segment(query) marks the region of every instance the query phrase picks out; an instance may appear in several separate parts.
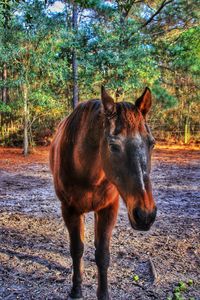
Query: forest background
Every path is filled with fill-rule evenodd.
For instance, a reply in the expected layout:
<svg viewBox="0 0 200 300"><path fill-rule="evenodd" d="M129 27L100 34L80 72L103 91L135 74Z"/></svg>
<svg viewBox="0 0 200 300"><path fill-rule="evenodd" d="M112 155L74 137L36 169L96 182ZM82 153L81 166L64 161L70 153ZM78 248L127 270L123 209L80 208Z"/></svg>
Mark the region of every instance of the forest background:
<svg viewBox="0 0 200 300"><path fill-rule="evenodd" d="M108 1L94 0L84 1L0 0L0 144L8 146L24 146L24 154L28 153L29 147L38 144L48 144L59 121L71 112L78 102L88 99L100 97L100 86L105 84L116 101L129 101L134 102L146 86L151 89L154 103L149 120L155 136L160 142L200 143L199 123L200 99L199 87L200 63L200 0L142 0Z"/></svg>

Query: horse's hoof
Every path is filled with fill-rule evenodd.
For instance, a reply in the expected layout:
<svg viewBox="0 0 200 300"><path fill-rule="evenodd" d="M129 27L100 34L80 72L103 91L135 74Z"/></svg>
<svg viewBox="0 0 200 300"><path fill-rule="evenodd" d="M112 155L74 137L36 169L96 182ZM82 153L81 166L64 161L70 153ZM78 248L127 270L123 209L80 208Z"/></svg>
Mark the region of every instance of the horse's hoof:
<svg viewBox="0 0 200 300"><path fill-rule="evenodd" d="M68 300L83 300L82 291L80 288L72 288L72 289L68 297Z"/></svg>
<svg viewBox="0 0 200 300"><path fill-rule="evenodd" d="M97 297L98 300L109 300L110 298L108 293L104 294L98 294Z"/></svg>

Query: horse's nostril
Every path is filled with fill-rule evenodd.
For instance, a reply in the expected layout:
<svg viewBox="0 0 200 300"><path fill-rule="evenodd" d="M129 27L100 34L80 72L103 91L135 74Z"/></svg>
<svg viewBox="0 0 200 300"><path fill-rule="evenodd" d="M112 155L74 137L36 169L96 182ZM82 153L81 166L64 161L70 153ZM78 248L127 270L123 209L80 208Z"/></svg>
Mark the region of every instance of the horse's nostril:
<svg viewBox="0 0 200 300"><path fill-rule="evenodd" d="M136 223L139 224L144 225L148 225L154 222L155 218L156 218L156 214L157 210L156 208L151 212L150 213L145 211L138 207L136 208L135 208L133 212L133 216L135 220Z"/></svg>
<svg viewBox="0 0 200 300"><path fill-rule="evenodd" d="M139 222L143 219L145 219L145 213L139 208L135 208L135 210L133 212L133 217L134 217L136 222Z"/></svg>

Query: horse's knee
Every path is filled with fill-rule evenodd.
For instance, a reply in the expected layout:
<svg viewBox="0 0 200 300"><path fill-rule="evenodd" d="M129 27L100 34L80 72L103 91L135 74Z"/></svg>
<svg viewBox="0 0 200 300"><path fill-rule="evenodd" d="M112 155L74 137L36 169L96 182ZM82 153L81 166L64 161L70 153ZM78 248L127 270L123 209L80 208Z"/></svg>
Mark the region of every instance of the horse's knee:
<svg viewBox="0 0 200 300"><path fill-rule="evenodd" d="M77 243L77 245L71 245L70 249L70 253L73 259L79 259L83 256L84 248L84 244L82 243Z"/></svg>
<svg viewBox="0 0 200 300"><path fill-rule="evenodd" d="M110 256L109 249L103 249L105 250L100 249L96 249L95 254L95 260L98 268L105 269L107 269L109 266L110 260Z"/></svg>

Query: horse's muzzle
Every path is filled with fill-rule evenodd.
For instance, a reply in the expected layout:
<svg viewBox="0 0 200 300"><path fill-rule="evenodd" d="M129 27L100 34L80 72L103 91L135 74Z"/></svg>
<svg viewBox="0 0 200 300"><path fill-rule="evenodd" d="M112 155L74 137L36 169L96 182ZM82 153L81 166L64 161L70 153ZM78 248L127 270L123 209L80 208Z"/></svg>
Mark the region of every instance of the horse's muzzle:
<svg viewBox="0 0 200 300"><path fill-rule="evenodd" d="M148 231L154 222L156 218L157 210L156 206L151 212L147 212L138 207L134 209L132 213L132 216L129 216L129 219L132 227L136 230L144 231Z"/></svg>

